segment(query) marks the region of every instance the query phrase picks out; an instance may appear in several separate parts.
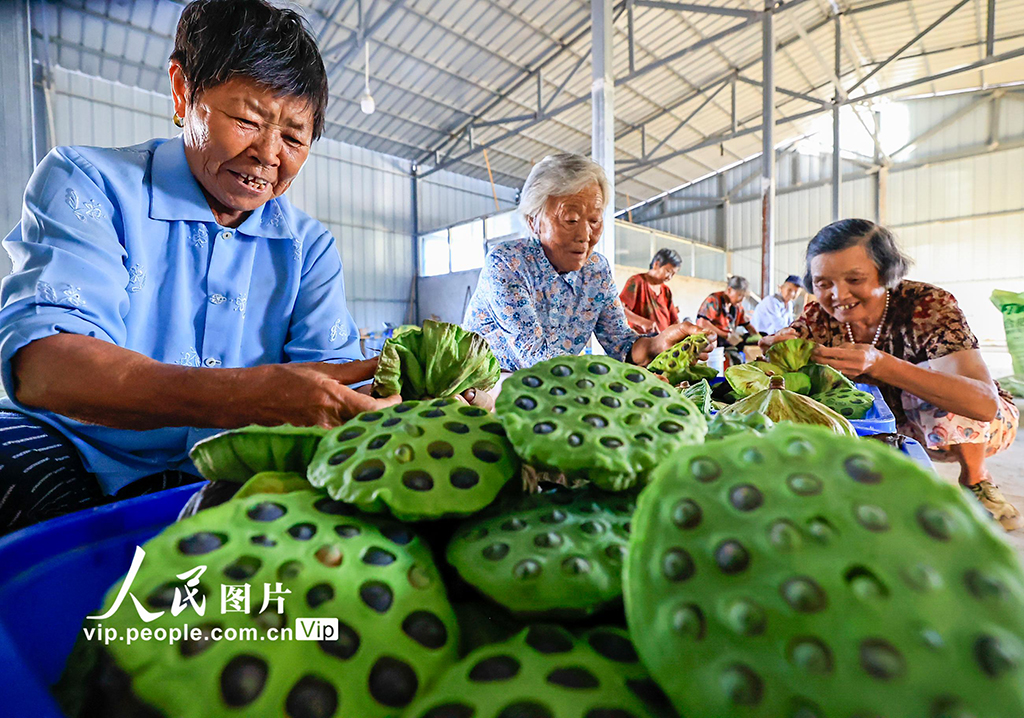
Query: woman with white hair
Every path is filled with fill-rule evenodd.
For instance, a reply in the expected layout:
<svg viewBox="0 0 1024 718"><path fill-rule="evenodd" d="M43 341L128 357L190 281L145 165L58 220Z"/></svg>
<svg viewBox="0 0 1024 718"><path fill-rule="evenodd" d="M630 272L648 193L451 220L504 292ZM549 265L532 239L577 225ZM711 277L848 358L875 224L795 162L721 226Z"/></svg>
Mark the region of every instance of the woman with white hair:
<svg viewBox="0 0 1024 718"><path fill-rule="evenodd" d="M548 156L534 166L521 192L519 210L529 229L530 237L506 242L494 248L487 257L476 290L467 309L464 326L486 338L504 370L513 371L556 356L579 354L594 333L607 354L617 359L644 365L687 335L701 331L690 323L675 324L654 337L640 337L628 326L608 259L592 251L602 234L605 203L610 200L610 186L601 167L586 157L572 153Z"/></svg>

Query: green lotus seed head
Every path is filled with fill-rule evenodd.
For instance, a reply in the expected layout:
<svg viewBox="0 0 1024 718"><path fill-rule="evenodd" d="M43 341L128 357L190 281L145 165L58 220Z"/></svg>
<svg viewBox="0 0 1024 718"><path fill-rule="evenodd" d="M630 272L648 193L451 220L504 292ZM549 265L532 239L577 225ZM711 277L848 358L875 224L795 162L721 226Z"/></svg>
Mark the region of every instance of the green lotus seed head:
<svg viewBox="0 0 1024 718"><path fill-rule="evenodd" d="M671 718L672 709L664 695L642 666L626 632L613 628L597 628L577 637L554 625L536 624L509 640L478 648L442 676L430 691L402 714L404 718L633 718Z"/></svg>
<svg viewBox="0 0 1024 718"><path fill-rule="evenodd" d="M552 358L516 372L503 383L496 410L518 455L529 464L564 474L573 479L588 479L605 490L623 490L643 482L650 470L680 444L701 442L707 430L706 421L696 406L673 388L644 369L603 356L581 356Z"/></svg>
<svg viewBox="0 0 1024 718"><path fill-rule="evenodd" d="M304 475L322 437L326 434L326 430L318 427L296 427L289 425L267 427L256 425L222 432L195 444L190 453L191 459L204 478L211 481L224 480L243 483L259 472L289 472Z"/></svg>
<svg viewBox="0 0 1024 718"><path fill-rule="evenodd" d="M323 439L309 467L308 476L312 485L325 489L336 499L351 503L368 512L389 511L402 520L434 519L475 513L492 502L504 484L517 473L519 464L502 426L493 415L478 407L469 406L452 399L439 399L428 402L411 401L377 411L360 414L344 425L330 431Z"/></svg>
<svg viewBox="0 0 1024 718"><path fill-rule="evenodd" d="M836 435L823 428L781 424L763 436L740 434L706 445L681 447L658 468L637 502L624 573L624 596L628 624L644 663L681 715L757 718L974 715L1024 716L1024 572L1004 538L956 489L880 443Z"/></svg>
<svg viewBox="0 0 1024 718"><path fill-rule="evenodd" d="M774 426L774 422L763 414L759 412L744 414L723 413L719 412L709 422L706 440L716 440L723 439L736 434L747 433L764 434Z"/></svg>
<svg viewBox="0 0 1024 718"><path fill-rule="evenodd" d="M817 401L832 409L846 418L852 420L859 420L864 418L873 406L875 400L871 394L852 387L840 386L812 396Z"/></svg>
<svg viewBox="0 0 1024 718"><path fill-rule="evenodd" d="M129 602L99 624L124 636L130 631L178 632L182 640L117 641L101 647L102 658L91 675L69 663L61 694L87 696L81 715L111 715L110 706L136 706L131 715L161 715L188 718L215 715L278 716L352 716L385 718L397 715L457 660L458 627L429 547L405 526L391 520L351 515L350 508L318 491L298 491L285 494L257 494L225 503L170 526L143 545L145 556L130 589L145 610L159 614L147 624ZM316 640L299 640L298 617L335 619L339 631ZM173 610L176 589L184 594L190 577L201 612L186 602L181 613ZM99 615L111 607L120 589L120 581L108 591ZM239 591L230 601L222 601L222 585Z"/></svg>
<svg viewBox="0 0 1024 718"><path fill-rule="evenodd" d="M718 375L716 370L698 362L698 356L710 343L705 335L700 333L686 337L675 345L657 356L648 365L648 371L664 376L671 384L675 385L685 381L695 383L705 379L709 379Z"/></svg>
<svg viewBox="0 0 1024 718"><path fill-rule="evenodd" d="M447 550L448 559L466 582L497 603L517 614L573 617L591 614L621 599L621 572L634 504L628 495L604 493L592 488L559 489L522 497L491 512L489 516L464 522L455 533Z"/></svg>

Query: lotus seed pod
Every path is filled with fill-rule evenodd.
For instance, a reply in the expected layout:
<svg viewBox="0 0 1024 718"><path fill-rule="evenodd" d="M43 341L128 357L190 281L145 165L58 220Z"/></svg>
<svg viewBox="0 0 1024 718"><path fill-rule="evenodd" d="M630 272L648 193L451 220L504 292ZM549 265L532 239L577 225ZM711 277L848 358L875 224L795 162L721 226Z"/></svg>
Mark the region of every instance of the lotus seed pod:
<svg viewBox="0 0 1024 718"><path fill-rule="evenodd" d="M726 379L738 397L743 398L767 389L769 385L769 376L756 363L740 364L728 367L724 373Z"/></svg>
<svg viewBox="0 0 1024 718"><path fill-rule="evenodd" d="M403 713L403 718L668 718L674 715L664 695L642 666L626 632L615 628L597 628L577 638L558 626L539 624L530 627L507 642L480 647L445 673L432 690Z"/></svg>
<svg viewBox="0 0 1024 718"><path fill-rule="evenodd" d="M810 379L807 375L800 372L787 372L782 375L784 380L784 385L787 390L803 395L807 395L810 393L811 385Z"/></svg>
<svg viewBox="0 0 1024 718"><path fill-rule="evenodd" d="M809 377L811 384L810 396L825 392L838 387L845 387L854 388L853 382L831 366L811 362L804 366L800 371Z"/></svg>
<svg viewBox="0 0 1024 718"><path fill-rule="evenodd" d="M956 489L883 444L834 435L822 428L780 424L762 438L748 433L700 446L682 447L661 465L638 501L624 576L626 615L641 658L682 715L763 718L853 717L930 718L949 715L1024 716L1024 572L994 523Z"/></svg>
<svg viewBox="0 0 1024 718"><path fill-rule="evenodd" d="M647 369L653 373L662 375L673 385L678 384L684 381L694 383L704 379L714 378L717 374L716 370L698 362L698 356L709 344L707 337L703 334L695 334L686 337L669 349L661 353L647 365Z"/></svg>
<svg viewBox="0 0 1024 718"><path fill-rule="evenodd" d="M705 417L711 412L711 389L707 379L703 379L698 382L687 386L682 392L684 397L690 399Z"/></svg>
<svg viewBox="0 0 1024 718"><path fill-rule="evenodd" d="M256 495L232 501L172 525L144 545L145 557L129 589L145 610L160 613L151 623L144 622L129 599L105 621L86 621L89 627L116 628L123 638L130 630L179 631L182 640L116 641L100 648L107 654L93 675L78 677L93 687L85 715L114 715L91 708L141 704L147 709L136 714L204 718L208 716L378 718L395 716L457 659L458 629L429 548L406 527L390 520L356 516L354 508L311 490L278 495ZM312 640L299 640L298 617L338 619L338 632ZM175 589L187 590L186 580L192 581L201 613L185 601L184 610L174 616ZM222 586L248 591L248 600L222 601ZM110 608L121 587L118 581L107 594L100 614Z"/></svg>
<svg viewBox="0 0 1024 718"><path fill-rule="evenodd" d="M811 397L850 420L859 420L864 418L873 406L874 400L872 394L850 387L837 387L825 392Z"/></svg>
<svg viewBox="0 0 1024 718"><path fill-rule="evenodd" d="M351 503L368 512L388 511L401 520L420 520L472 514L490 504L503 486L518 470L519 462L506 437L504 428L492 414L478 407L468 406L454 399L440 399L428 402L409 401L377 411L365 412L327 434L310 464L308 478L313 485L327 490L333 498Z"/></svg>
<svg viewBox="0 0 1024 718"><path fill-rule="evenodd" d="M793 372L798 371L809 363L817 344L812 341L804 339L788 339L774 344L768 349L766 355L768 360L782 369L786 372Z"/></svg>
<svg viewBox="0 0 1024 718"><path fill-rule="evenodd" d="M190 453L190 458L203 477L211 481L222 480L244 482L256 474L264 471L291 472L304 475L322 437L326 434L326 430L318 427L298 427L287 425L268 427L253 426L222 432L195 444Z"/></svg>
<svg viewBox="0 0 1024 718"><path fill-rule="evenodd" d="M720 414L745 414L760 412L775 422L789 421L794 423L825 426L835 433L856 436L855 429L846 418L813 399L785 390L783 377L771 377L769 388L743 399L721 410Z"/></svg>
<svg viewBox="0 0 1024 718"><path fill-rule="evenodd" d="M465 580L495 602L518 614L568 616L590 614L620 600L622 594L621 569L630 530L630 519L635 506L631 495L606 493L587 487L573 490L562 488L520 498L495 515L464 522L455 534L447 550L448 560Z"/></svg>
<svg viewBox="0 0 1024 718"><path fill-rule="evenodd" d="M497 412L517 453L527 463L562 473L571 478L589 479L606 490L623 490L641 482L652 468L678 444L702 442L707 422L694 404L647 370L606 357L585 355L550 359L516 372L505 381L496 403Z"/></svg>
<svg viewBox="0 0 1024 718"><path fill-rule="evenodd" d="M774 422L764 415L758 412L747 414L723 413L719 412L708 422L708 433L706 437L707 441L723 439L738 433L748 433L765 434L774 427Z"/></svg>

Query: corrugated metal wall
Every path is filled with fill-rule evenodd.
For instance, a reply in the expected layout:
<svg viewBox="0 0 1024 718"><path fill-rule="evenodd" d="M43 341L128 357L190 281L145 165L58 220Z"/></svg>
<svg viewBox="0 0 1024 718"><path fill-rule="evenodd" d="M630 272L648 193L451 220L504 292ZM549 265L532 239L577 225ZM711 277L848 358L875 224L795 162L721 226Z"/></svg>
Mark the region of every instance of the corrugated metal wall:
<svg viewBox="0 0 1024 718"><path fill-rule="evenodd" d="M489 182L441 170L420 180L418 192L419 216L419 232L423 234L451 226L467 219L475 218L514 208L516 204L517 188L495 185L499 208L495 208L494 194Z"/></svg>
<svg viewBox="0 0 1024 718"><path fill-rule="evenodd" d="M412 184L407 161L330 140L318 141L301 173L287 193L293 203L322 222L337 239L345 270L346 288L350 309L359 327L378 331L384 322L405 323L415 270L412 231ZM169 97L54 67L54 87L51 102L56 143L113 146L135 144L153 137L171 137L178 132L171 122L172 108ZM420 183L421 202L428 201L420 215L442 225L484 214L495 206L488 183L450 173L439 173ZM499 197L509 206L514 200L514 190L499 187Z"/></svg>

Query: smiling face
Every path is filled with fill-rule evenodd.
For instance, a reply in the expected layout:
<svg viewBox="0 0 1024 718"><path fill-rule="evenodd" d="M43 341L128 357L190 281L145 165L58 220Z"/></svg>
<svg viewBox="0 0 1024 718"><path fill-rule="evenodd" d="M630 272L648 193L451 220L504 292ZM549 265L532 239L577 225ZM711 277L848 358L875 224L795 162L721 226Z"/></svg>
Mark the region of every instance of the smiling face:
<svg viewBox="0 0 1024 718"><path fill-rule="evenodd" d="M791 282L784 282L780 287L780 294L785 302L789 302L796 298L801 288Z"/></svg>
<svg viewBox="0 0 1024 718"><path fill-rule="evenodd" d="M190 170L198 181L218 223L224 226L238 226L250 212L286 191L308 157L312 139L313 111L306 99L288 95L278 97L269 89L244 76L237 76L199 93L193 102L189 103L187 85L179 64L172 60L170 72L175 111L184 121L185 154Z"/></svg>
<svg viewBox="0 0 1024 718"><path fill-rule="evenodd" d="M580 270L588 259L594 247L600 238L603 227L604 202L599 184L595 182L574 195L549 196L543 211L530 221L531 230L538 236L548 259L559 273L563 273Z"/></svg>
<svg viewBox="0 0 1024 718"><path fill-rule="evenodd" d="M858 244L843 250L821 254L811 259L810 266L814 294L824 310L840 322L870 324L878 322L884 309L886 289L880 282L878 270L862 244Z"/></svg>

